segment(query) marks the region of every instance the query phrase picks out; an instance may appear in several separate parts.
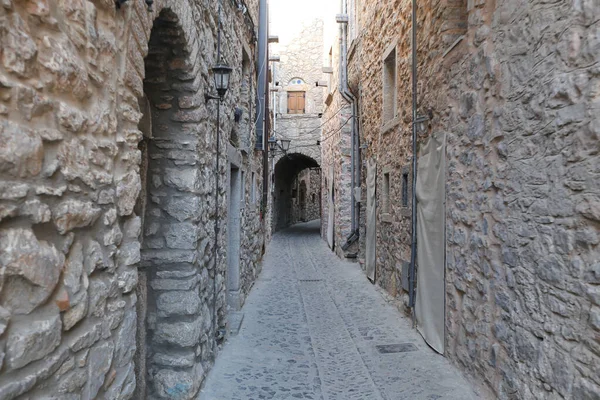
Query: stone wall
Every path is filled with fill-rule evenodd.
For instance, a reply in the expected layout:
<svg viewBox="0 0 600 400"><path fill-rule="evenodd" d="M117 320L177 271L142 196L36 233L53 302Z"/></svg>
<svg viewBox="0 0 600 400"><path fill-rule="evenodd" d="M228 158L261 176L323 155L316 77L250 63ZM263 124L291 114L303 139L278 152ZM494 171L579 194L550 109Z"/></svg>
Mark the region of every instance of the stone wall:
<svg viewBox="0 0 600 400"><path fill-rule="evenodd" d="M323 22L318 19L304 25L299 34L288 43L281 43L280 62L273 63L274 79L278 91L272 92L275 116L274 135L277 139L287 139L291 141L288 153L300 155L287 167L286 157L279 149L274 157L273 169L275 186L273 190L273 229L276 230L302 220L301 211L298 207L299 198L292 198L292 191L299 192L299 185L301 181L296 174L308 167L319 167L321 160L321 154L318 142L321 137L323 121L321 117L323 110L322 97L323 87L318 87L316 83L323 80ZM304 91L306 95L304 114L288 114L287 99L287 91ZM294 79L300 79L305 83L299 84L290 82Z"/></svg>
<svg viewBox="0 0 600 400"><path fill-rule="evenodd" d="M195 396L219 349L216 337L225 320L227 164L226 139L234 126L233 110L240 102L243 43L252 44L252 20L256 21L257 1L248 1L249 12L245 16L228 2L223 2L223 58L234 67L231 88L221 106L221 139L218 257L215 263L215 118L217 102L204 103L204 93L214 89L209 67L216 63L217 4L212 2L156 1L151 12L141 0L131 0L116 10L114 1L38 1L16 2L7 0L0 7L0 115L0 275L0 398L122 399L141 398L187 399ZM257 272L257 262L263 248L261 223L249 211L243 214L242 290L246 293ZM245 168L256 169L260 191L260 155L249 152L243 162Z"/></svg>
<svg viewBox="0 0 600 400"><path fill-rule="evenodd" d="M323 117L324 123L321 141L322 173L322 194L321 199L322 215L321 234L326 241L329 222L329 200L334 199L333 205L334 245L336 253L341 257L345 255L341 247L352 233L351 220L351 205L352 199L351 176L351 144L352 110L350 105L339 93L340 77L339 65L340 59L340 52L339 37L336 37L333 43L326 43L330 48L330 59L328 63L331 71L328 75L329 86L323 98L325 108ZM348 251L356 252L356 245ZM333 186L333 191L329 190Z"/></svg>
<svg viewBox="0 0 600 400"><path fill-rule="evenodd" d="M594 0L577 2L447 1L419 2L418 56L419 60L418 113L432 117L418 143L422 144L432 132L447 133L446 209L446 355L483 386L482 391L502 399L597 399L600 393L599 300L598 260L600 237L598 107L600 92L598 22L600 4ZM359 96L363 160L376 159L378 167L377 283L394 295L406 297L400 286L402 265L410 259L410 207L401 206L402 175L409 171L411 159L411 1L383 2L364 0L358 4L359 36L350 48L350 86ZM396 48L397 107L393 119L383 123L383 58L389 48ZM324 178L329 161L344 165L342 136L323 158ZM390 173L390 204L388 212L383 211L382 184L385 173ZM360 234L364 239L364 215Z"/></svg>
<svg viewBox="0 0 600 400"><path fill-rule="evenodd" d="M292 213L293 211L292 224L299 222L306 222L320 218L320 206L321 178L319 169L305 169L299 173L293 186L296 195L293 200Z"/></svg>

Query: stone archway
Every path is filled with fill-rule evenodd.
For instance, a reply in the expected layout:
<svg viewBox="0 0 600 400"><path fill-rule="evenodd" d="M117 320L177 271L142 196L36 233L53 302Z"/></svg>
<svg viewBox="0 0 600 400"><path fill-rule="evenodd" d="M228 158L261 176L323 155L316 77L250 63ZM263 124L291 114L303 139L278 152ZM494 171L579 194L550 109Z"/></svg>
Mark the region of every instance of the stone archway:
<svg viewBox="0 0 600 400"><path fill-rule="evenodd" d="M303 214L302 210L306 208L307 186L305 181L307 177L300 174L308 174L313 170L318 172L319 164L314 159L304 154L298 153L291 153L280 157L275 165L274 172L273 213L273 230L276 231L307 218ZM302 190L302 182L304 182L304 192ZM320 177L314 179L320 182ZM301 201L304 194L304 201Z"/></svg>
<svg viewBox="0 0 600 400"><path fill-rule="evenodd" d="M138 322L136 368L138 386L137 398L153 397L175 399L190 399L198 390L215 354L215 329L212 325L213 284L209 274L210 241L213 223L206 208L210 194L200 191L201 185L206 186L212 183L210 174L202 174L199 161L202 156L214 157L212 147L205 147L206 139L198 118L199 107L204 106L203 93L198 90L199 62L193 58L194 53L187 38L195 34L195 30L183 29L178 12L172 8L163 8L154 20L148 43L148 53L144 60L143 96L139 100L142 117L138 126L144 137L139 146L142 153L141 172L142 193L136 207L142 218L141 238L141 261L137 291Z"/></svg>

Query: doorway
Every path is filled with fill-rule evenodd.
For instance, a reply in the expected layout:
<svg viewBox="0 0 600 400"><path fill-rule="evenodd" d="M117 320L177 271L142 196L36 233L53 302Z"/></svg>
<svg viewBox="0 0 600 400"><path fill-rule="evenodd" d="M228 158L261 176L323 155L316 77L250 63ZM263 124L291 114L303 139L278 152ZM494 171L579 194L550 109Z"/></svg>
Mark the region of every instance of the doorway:
<svg viewBox="0 0 600 400"><path fill-rule="evenodd" d="M241 177L242 173L239 168L232 164L230 170L229 198L228 207L228 239L227 254L228 264L227 277L228 305L231 310L237 311L241 308L240 293L240 245L241 213L241 196L243 183Z"/></svg>

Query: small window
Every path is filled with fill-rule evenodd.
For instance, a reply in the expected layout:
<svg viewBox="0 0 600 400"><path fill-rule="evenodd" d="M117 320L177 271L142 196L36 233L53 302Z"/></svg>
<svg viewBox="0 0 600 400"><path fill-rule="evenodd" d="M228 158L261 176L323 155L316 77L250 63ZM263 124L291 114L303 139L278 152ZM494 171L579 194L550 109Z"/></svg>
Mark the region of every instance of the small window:
<svg viewBox="0 0 600 400"><path fill-rule="evenodd" d="M288 114L305 114L305 92L301 91L287 91L288 97L288 106L287 108Z"/></svg>
<svg viewBox="0 0 600 400"><path fill-rule="evenodd" d="M390 174L388 173L384 173L383 190L383 212L385 213L389 213L390 211Z"/></svg>
<svg viewBox="0 0 600 400"><path fill-rule="evenodd" d="M315 203L316 197L315 193L312 193L311 198L311 202L314 203Z"/></svg>
<svg viewBox="0 0 600 400"><path fill-rule="evenodd" d="M251 177L251 203L254 204L256 203L256 173L254 172L252 172Z"/></svg>
<svg viewBox="0 0 600 400"><path fill-rule="evenodd" d="M396 79L397 75L396 56L395 46L384 59L383 72L383 124L391 120L396 116L397 94Z"/></svg>
<svg viewBox="0 0 600 400"><path fill-rule="evenodd" d="M402 174L402 206L404 207L408 207L408 183L409 185L408 178L409 176L407 172L406 172Z"/></svg>
<svg viewBox="0 0 600 400"><path fill-rule="evenodd" d="M300 78L293 78L293 79L289 81L289 85L301 85L306 83Z"/></svg>
<svg viewBox="0 0 600 400"><path fill-rule="evenodd" d="M241 178L240 176L241 181L240 200L241 204L241 208L244 208L246 202L245 195L245 188L246 184L245 179L245 172L243 171L241 171Z"/></svg>

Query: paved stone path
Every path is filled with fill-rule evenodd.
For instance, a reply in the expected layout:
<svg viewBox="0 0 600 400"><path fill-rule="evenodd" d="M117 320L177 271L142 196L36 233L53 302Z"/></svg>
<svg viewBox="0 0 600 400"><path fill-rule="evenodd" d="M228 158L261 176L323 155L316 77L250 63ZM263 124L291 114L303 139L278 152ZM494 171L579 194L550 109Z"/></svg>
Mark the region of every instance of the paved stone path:
<svg viewBox="0 0 600 400"><path fill-rule="evenodd" d="M358 265L340 260L327 247L320 237L318 221L297 225L275 235L265 256L262 273L243 307L244 319L238 335L230 338L220 354L199 396L200 400L318 399L325 400L476 399L469 385L449 361L431 350L412 327L410 321L393 306L387 303L378 291L367 279ZM405 344L413 351L383 354L378 351L376 345Z"/></svg>

